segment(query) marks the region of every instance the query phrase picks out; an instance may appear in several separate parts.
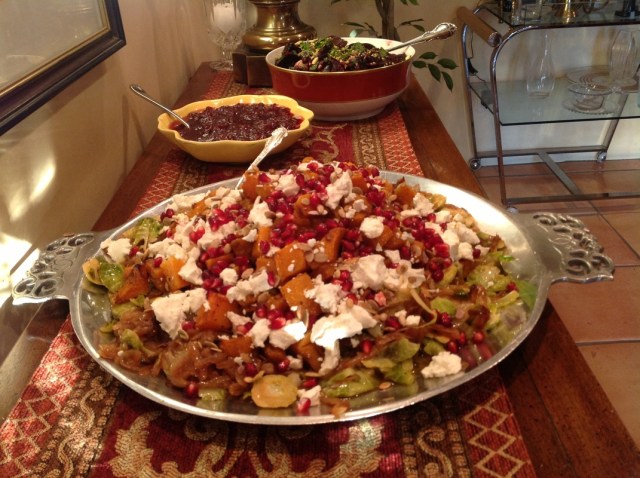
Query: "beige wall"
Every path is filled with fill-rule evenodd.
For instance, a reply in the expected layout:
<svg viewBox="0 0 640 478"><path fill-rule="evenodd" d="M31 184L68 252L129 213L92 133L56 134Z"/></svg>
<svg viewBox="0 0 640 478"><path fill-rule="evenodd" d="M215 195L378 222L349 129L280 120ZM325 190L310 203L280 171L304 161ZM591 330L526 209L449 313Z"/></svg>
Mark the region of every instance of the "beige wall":
<svg viewBox="0 0 640 478"><path fill-rule="evenodd" d="M219 56L219 52L208 40L203 20L203 7L200 0L119 0L127 42L125 47L70 86L48 103L0 138L0 294L0 306L10 289L9 271L33 247L41 247L66 232L90 229L154 132L157 110L128 91L128 84L140 83L155 97L168 104L173 103L200 62ZM418 78L463 155L469 159L471 150L462 67L452 72L456 83L453 93L432 80L424 70L417 72ZM320 35L334 34L347 35L351 27L341 25L348 21L379 23L372 0L347 0L330 7L330 0L301 0L300 18L316 27ZM442 21L455 21L455 10L462 5L473 8L478 0L420 0L420 6L404 6L397 0L397 20L423 17L428 28ZM621 125L610 155L623 157L640 149L633 127L637 128L637 121L634 126ZM420 53L429 50L462 63L458 35L452 39L418 47ZM577 37L576 33L562 40L562 46L592 41L594 48L582 52L595 51L601 61L607 39L602 37ZM510 74L521 75L524 45L504 63ZM571 48L562 48L557 63L586 64L593 58L580 58ZM482 111L476 121L482 136L491 142L491 117ZM552 127L528 136L532 138L558 139ZM506 141L521 143L524 136L519 132L506 136ZM406 40L417 34L411 28L400 31ZM252 11L248 22L252 24L256 14ZM562 138L572 135L563 131ZM22 271L13 275L20 279Z"/></svg>

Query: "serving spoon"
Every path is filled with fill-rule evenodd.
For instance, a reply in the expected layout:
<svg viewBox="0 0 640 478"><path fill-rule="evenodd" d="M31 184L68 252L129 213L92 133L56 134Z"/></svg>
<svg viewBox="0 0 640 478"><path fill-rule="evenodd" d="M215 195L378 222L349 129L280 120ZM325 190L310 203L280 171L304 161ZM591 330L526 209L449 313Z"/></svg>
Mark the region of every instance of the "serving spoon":
<svg viewBox="0 0 640 478"><path fill-rule="evenodd" d="M442 40L451 37L456 32L457 28L454 24L446 22L438 24L433 30L428 31L413 39L385 50L389 52L396 50L419 43L435 40Z"/></svg>
<svg viewBox="0 0 640 478"><path fill-rule="evenodd" d="M284 127L278 127L273 131L271 135L267 140L263 148L249 166L245 173L250 171L258 166L263 159L277 146L281 143L284 138L288 135L288 130ZM239 189L244 182L245 174L242 174L234 189Z"/></svg>
<svg viewBox="0 0 640 478"><path fill-rule="evenodd" d="M181 117L176 113L169 108L161 104L150 97L147 93L140 85L136 84L131 84L130 89L139 96L161 109L174 118L181 122L186 128L190 128L189 124Z"/></svg>

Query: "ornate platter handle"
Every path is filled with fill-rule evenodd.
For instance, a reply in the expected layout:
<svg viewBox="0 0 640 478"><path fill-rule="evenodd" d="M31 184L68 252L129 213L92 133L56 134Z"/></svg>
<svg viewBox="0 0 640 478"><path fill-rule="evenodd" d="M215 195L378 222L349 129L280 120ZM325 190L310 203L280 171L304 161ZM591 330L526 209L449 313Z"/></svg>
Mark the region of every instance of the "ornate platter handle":
<svg viewBox="0 0 640 478"><path fill-rule="evenodd" d="M17 305L27 303L38 303L57 298L63 298L70 299L75 292L74 286L82 277L82 263L91 255L97 251L101 240L108 236L108 232L95 233L87 232L88 233L70 234L55 240L45 247L25 277L12 288L13 303Z"/></svg>
<svg viewBox="0 0 640 478"><path fill-rule="evenodd" d="M535 238L534 247L535 251L541 258L550 276L551 283L566 281L585 283L604 280L613 280L615 265L612 259L603 252L604 248L587 228L584 223L575 217L563 214L544 212L540 212L529 215L519 215L522 222L526 222L527 229Z"/></svg>

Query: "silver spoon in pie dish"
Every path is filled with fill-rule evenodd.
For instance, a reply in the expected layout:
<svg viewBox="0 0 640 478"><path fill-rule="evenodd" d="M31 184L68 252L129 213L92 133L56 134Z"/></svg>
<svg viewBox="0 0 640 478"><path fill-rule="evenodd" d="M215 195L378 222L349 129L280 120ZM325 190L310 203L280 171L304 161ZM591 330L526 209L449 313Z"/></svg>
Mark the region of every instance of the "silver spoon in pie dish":
<svg viewBox="0 0 640 478"><path fill-rule="evenodd" d="M288 130L284 127L278 127L273 131L271 135L267 140L263 148L247 169L245 173L255 169L266 156L276 147L277 147L288 134ZM245 174L243 173L234 189L239 189L244 182Z"/></svg>
<svg viewBox="0 0 640 478"><path fill-rule="evenodd" d="M174 118L181 122L186 128L190 128L189 124L181 117L176 113L167 107L159 103L150 97L144 89L140 85L136 84L131 84L130 89L139 96L161 109Z"/></svg>
<svg viewBox="0 0 640 478"><path fill-rule="evenodd" d="M433 30L425 32L416 38L392 47L385 51L390 52L396 50L419 43L435 40L442 40L450 37L457 31L457 27L451 23L444 22L437 25Z"/></svg>

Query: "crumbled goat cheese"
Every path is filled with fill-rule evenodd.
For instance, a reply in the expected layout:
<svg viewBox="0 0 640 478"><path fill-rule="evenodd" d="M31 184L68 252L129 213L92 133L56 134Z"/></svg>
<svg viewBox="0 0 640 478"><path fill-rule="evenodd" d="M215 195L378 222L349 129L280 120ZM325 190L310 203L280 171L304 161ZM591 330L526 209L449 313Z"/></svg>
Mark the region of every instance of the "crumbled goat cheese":
<svg viewBox="0 0 640 478"><path fill-rule="evenodd" d="M124 261L127 258L131 251L132 246L128 238L123 238L115 240L108 239L102 242L101 242L100 246L113 261L120 263Z"/></svg>
<svg viewBox="0 0 640 478"><path fill-rule="evenodd" d="M197 288L180 293L175 293L155 299L151 303L151 307L162 329L169 334L172 339L176 338L181 327L188 313L195 313L202 307L208 311L210 307L207 298L207 293L205 289L201 288Z"/></svg>
<svg viewBox="0 0 640 478"><path fill-rule="evenodd" d="M161 241L149 244L148 249L151 255L159 256L166 260L169 257L174 257L179 260L186 261L188 257L186 252L182 246L170 238L166 238Z"/></svg>
<svg viewBox="0 0 640 478"><path fill-rule="evenodd" d="M447 351L443 351L432 357L430 364L422 369L421 373L424 378L433 378L442 377L455 374L462 370L461 358L457 355L451 353Z"/></svg>
<svg viewBox="0 0 640 478"><path fill-rule="evenodd" d="M231 301L244 301L248 296L253 294L256 295L260 293L271 289L272 287L268 281L268 274L265 268L258 273L245 280L238 281L236 285L230 288L227 293L227 298Z"/></svg>
<svg viewBox="0 0 640 478"><path fill-rule="evenodd" d="M255 229L251 229L242 239L246 241L246 242L254 243L257 237L257 230Z"/></svg>
<svg viewBox="0 0 640 478"><path fill-rule="evenodd" d="M460 222L456 222L450 225L454 228L453 229L458 236L461 242L466 242L472 245L478 244L480 241L476 233L472 229L468 227L464 224Z"/></svg>
<svg viewBox="0 0 640 478"><path fill-rule="evenodd" d="M473 260L473 246L470 244L466 242L461 242L458 247L458 258L461 259Z"/></svg>
<svg viewBox="0 0 640 478"><path fill-rule="evenodd" d="M351 275L354 283L354 287L359 288L368 287L374 290L378 290L382 287L387 276L388 271L384 263L384 257L378 254L373 254L368 256L360 257L357 262L355 267Z"/></svg>
<svg viewBox="0 0 640 478"><path fill-rule="evenodd" d="M300 187L297 183L294 175L290 174L282 175L278 178L277 188L285 194L285 196L292 196L296 194L300 191Z"/></svg>
<svg viewBox="0 0 640 478"><path fill-rule="evenodd" d="M436 214L436 218L435 222L438 223L450 222L452 216L450 211L445 209L444 209L434 213Z"/></svg>
<svg viewBox="0 0 640 478"><path fill-rule="evenodd" d="M442 233L441 236L444 242L449 245L450 251L450 255L453 260L456 260L458 255L458 248L460 241L459 237L453 230L448 229Z"/></svg>
<svg viewBox="0 0 640 478"><path fill-rule="evenodd" d="M326 206L331 209L335 209L339 204L342 198L352 193L352 184L351 177L348 171L344 171L334 182L326 187L328 198L325 202Z"/></svg>
<svg viewBox="0 0 640 478"><path fill-rule="evenodd" d="M269 335L269 341L271 345L285 350L295 343L303 339L307 331L307 327L303 322L300 321L288 323L280 329L272 330Z"/></svg>
<svg viewBox="0 0 640 478"><path fill-rule="evenodd" d="M247 219L258 226L266 226L264 227L272 226L273 222L269 216L271 212L267 203L263 202L261 198L257 197Z"/></svg>
<svg viewBox="0 0 640 478"><path fill-rule="evenodd" d="M413 198L413 202L414 208L418 211L419 215L423 217L433 212L434 208L433 203L422 193L418 192Z"/></svg>
<svg viewBox="0 0 640 478"><path fill-rule="evenodd" d="M322 281L321 275L314 280L315 285L313 288L309 289L304 292L305 297L313 300L320 305L323 311L334 313L337 311L340 296L341 286L338 284L334 284L330 283L326 284Z"/></svg>
<svg viewBox="0 0 640 478"><path fill-rule="evenodd" d="M203 281L202 276L202 270L198 267L195 258L189 257L186 263L183 265L178 274L186 281L192 284L197 285L202 285Z"/></svg>
<svg viewBox="0 0 640 478"><path fill-rule="evenodd" d="M387 269L387 274L384 280L385 287L392 290L399 290L419 287L425 280L425 271L421 268L412 268L411 262L404 260L399 260L397 269Z"/></svg>
<svg viewBox="0 0 640 478"><path fill-rule="evenodd" d="M167 209L171 209L175 212L179 212L184 211L189 209L196 203L200 201L206 197L207 193L202 193L198 194L192 195L177 194L173 196L171 201L167 207Z"/></svg>
<svg viewBox="0 0 640 478"><path fill-rule="evenodd" d="M222 280L224 285L235 285L238 281L238 273L235 269L231 268L226 268L220 272L219 276Z"/></svg>
<svg viewBox="0 0 640 478"><path fill-rule="evenodd" d="M251 318L245 316L240 314L238 314L232 311L228 311L226 316L230 321L234 327L238 327L243 325L251 321Z"/></svg>
<svg viewBox="0 0 640 478"><path fill-rule="evenodd" d="M323 317L314 323L311 333L311 341L325 348L331 348L339 339L348 338L360 333L365 328L372 327L378 323L370 314L367 310L360 306L356 305L349 307L343 302L340 306L338 315L331 315Z"/></svg>
<svg viewBox="0 0 640 478"><path fill-rule="evenodd" d="M259 319L250 330L248 334L252 339L254 347L264 347L265 343L269 336L271 330L268 319Z"/></svg>
<svg viewBox="0 0 640 478"><path fill-rule="evenodd" d="M204 235L199 239L197 244L203 249L213 246L216 247L221 244L224 238L236 231L238 225L234 222L229 222L224 224L214 231L208 223L204 223Z"/></svg>
<svg viewBox="0 0 640 478"><path fill-rule="evenodd" d="M363 220L360 226L360 231L368 238L373 239L379 237L382 233L384 229L384 225L383 220L380 216L374 216L372 217L368 217Z"/></svg>

